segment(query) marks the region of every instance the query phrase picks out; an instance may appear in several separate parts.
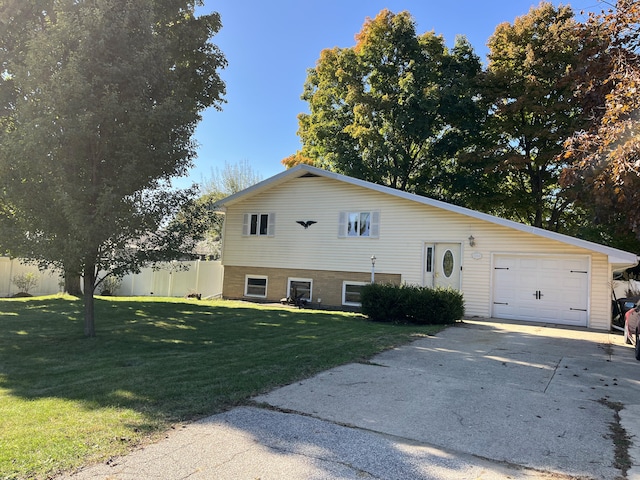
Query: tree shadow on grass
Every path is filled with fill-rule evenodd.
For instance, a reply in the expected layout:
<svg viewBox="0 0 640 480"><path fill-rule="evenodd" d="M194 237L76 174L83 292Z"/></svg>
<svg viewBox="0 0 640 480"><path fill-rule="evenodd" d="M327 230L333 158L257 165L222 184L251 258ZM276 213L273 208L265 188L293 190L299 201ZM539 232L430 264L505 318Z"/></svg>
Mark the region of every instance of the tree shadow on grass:
<svg viewBox="0 0 640 480"><path fill-rule="evenodd" d="M95 299L97 338L83 337L82 301L76 299L50 297L0 301L0 445L0 478L45 478L55 472L121 453L151 434L163 431L173 423L195 419L231 408L260 393L342 363L365 357L408 338L412 330L375 325L358 318L340 313L261 308L229 302L205 302L164 299L130 300L116 297Z"/></svg>
<svg viewBox="0 0 640 480"><path fill-rule="evenodd" d="M378 349L387 348L397 341L389 326L375 325L345 314L257 308L235 304L190 301L128 300L116 297L96 300L97 338L85 338L82 334L82 301L56 298L36 299L20 302L0 301L0 386L14 396L27 399L54 397L82 401L86 408L118 407L134 409L152 418L178 421L220 411L268 388L295 380L361 355L371 355L371 344L379 343Z"/></svg>
<svg viewBox="0 0 640 480"><path fill-rule="evenodd" d="M0 301L0 397L18 399L11 414L29 418L42 400L57 399L69 404L51 413L62 418L62 425L77 415L87 419L86 431L66 431L57 436L52 421L44 417L39 434L57 450L51 438L68 435L76 443L94 443L92 422L106 412L106 419L114 411L132 411L136 415L126 415L113 420L122 423L121 429L106 433L112 443L97 453L88 448L76 455L95 458L113 453L114 443L139 441L139 435L167 427L168 423L192 419L222 411L260 393L355 359L366 359L376 350L382 350L409 338L416 331L428 332L427 328L378 324L339 313L260 308L235 304L191 301L106 299L96 299L97 338L85 338L82 334L82 303L76 299L37 299ZM414 350L418 357L414 363L422 368L441 370L451 377L454 362L460 363L459 375L474 375L474 371L498 368L502 374L492 377L503 386L522 378L531 380L532 374L550 361L539 356L544 347L555 341L553 335L541 335L532 342L529 334L502 331L490 324L478 327L454 329L449 333L457 333L457 340L450 338L443 353L446 358L435 362L428 356L440 351L437 337L427 345L413 344L403 348ZM567 378L569 382L553 387L563 396L577 395L583 388L578 383L590 375L597 384L588 394L600 396L612 388L601 383L602 371L577 365L566 349L561 349L564 364L553 378ZM584 339L575 339L581 359L601 363L608 353ZM631 389L631 366L617 364L618 391ZM375 360L392 366L397 351L390 351ZM542 375L538 393L548 390L549 377ZM508 342L499 346L492 344L497 335ZM70 460L59 460L63 468L69 468ZM548 368L559 369L556 358ZM46 457L44 462L59 461L54 457ZM7 473L0 467L0 477Z"/></svg>

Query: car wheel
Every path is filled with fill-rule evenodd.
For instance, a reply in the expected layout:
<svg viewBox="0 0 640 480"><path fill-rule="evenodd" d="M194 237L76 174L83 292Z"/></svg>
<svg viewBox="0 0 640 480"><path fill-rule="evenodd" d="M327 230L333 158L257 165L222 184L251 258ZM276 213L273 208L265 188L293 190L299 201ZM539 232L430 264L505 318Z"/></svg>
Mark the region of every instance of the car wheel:
<svg viewBox="0 0 640 480"><path fill-rule="evenodd" d="M638 327L636 327L635 338L635 358L640 361L640 349L639 336L640 338Z"/></svg>

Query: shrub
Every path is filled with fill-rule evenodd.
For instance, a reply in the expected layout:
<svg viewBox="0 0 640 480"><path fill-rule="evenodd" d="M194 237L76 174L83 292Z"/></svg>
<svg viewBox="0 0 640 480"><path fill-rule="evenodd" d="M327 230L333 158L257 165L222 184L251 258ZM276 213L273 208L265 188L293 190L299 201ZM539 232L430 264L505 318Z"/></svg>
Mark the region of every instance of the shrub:
<svg viewBox="0 0 640 480"><path fill-rule="evenodd" d="M29 290L37 285L38 281L38 275L33 272L27 272L29 273L24 273L14 276L13 283L17 286L21 293L29 293Z"/></svg>
<svg viewBox="0 0 640 480"><path fill-rule="evenodd" d="M108 275L101 283L101 295L106 296L115 295L117 291L120 287L123 279L112 275Z"/></svg>
<svg viewBox="0 0 640 480"><path fill-rule="evenodd" d="M397 322L403 320L403 313L402 300L397 286L390 284L378 284L375 283L364 285L361 290L361 311L373 321L388 322Z"/></svg>
<svg viewBox="0 0 640 480"><path fill-rule="evenodd" d="M434 289L412 285L370 284L364 286L361 292L362 312L372 320L397 323L404 322L419 324L453 324L464 315L464 305L463 296L458 290L439 288Z"/></svg>
<svg viewBox="0 0 640 480"><path fill-rule="evenodd" d="M434 289L426 288L417 288L409 303L407 305L407 313L413 323L422 324L451 324L462 318L464 314L464 303L462 294L458 291L450 288L438 288Z"/></svg>

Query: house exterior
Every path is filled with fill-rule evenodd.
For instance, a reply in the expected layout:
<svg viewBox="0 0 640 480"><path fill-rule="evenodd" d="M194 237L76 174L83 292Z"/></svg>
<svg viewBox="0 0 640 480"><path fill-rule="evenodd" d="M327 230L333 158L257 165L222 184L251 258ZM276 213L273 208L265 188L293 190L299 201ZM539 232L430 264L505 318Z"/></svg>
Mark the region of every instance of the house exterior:
<svg viewBox="0 0 640 480"><path fill-rule="evenodd" d="M359 288L370 281L449 287L460 290L464 296L466 317L489 317L582 326L597 329L609 329L611 324L611 285L613 272L635 265L639 258L634 254L537 228L305 165L300 165L217 202L215 208L225 214L222 261L224 268L223 297L271 302L287 297L301 297L316 307L350 308L359 306Z"/></svg>

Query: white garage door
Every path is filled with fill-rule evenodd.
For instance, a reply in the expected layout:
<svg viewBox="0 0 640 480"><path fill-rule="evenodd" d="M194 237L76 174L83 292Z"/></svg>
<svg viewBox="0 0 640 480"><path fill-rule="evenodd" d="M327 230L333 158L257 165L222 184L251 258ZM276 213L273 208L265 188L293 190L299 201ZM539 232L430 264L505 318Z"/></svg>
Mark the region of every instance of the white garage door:
<svg viewBox="0 0 640 480"><path fill-rule="evenodd" d="M583 256L527 255L495 255L493 265L493 309L492 316L498 318L555 323L580 326L587 326L588 319L589 267L589 257Z"/></svg>

